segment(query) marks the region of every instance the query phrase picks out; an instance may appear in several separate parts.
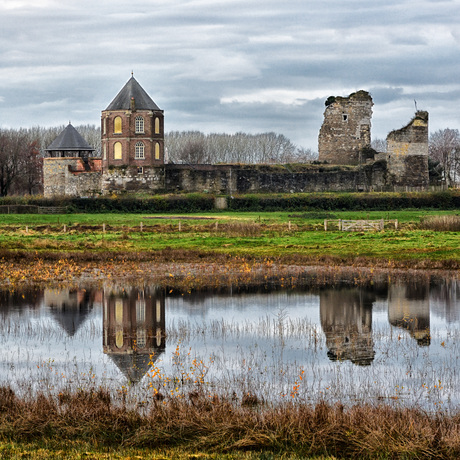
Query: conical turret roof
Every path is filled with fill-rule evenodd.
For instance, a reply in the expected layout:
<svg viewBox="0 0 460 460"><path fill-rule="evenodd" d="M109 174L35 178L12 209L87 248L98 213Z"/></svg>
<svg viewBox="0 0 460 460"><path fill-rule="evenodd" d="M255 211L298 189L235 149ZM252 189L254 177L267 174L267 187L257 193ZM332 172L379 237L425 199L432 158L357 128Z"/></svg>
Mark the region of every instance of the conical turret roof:
<svg viewBox="0 0 460 460"><path fill-rule="evenodd" d="M58 136L50 145L46 150L49 151L94 151L95 149L90 146L86 141L71 124L70 121L68 125Z"/></svg>
<svg viewBox="0 0 460 460"><path fill-rule="evenodd" d="M127 110L131 110L131 99L134 98L135 108L138 110L152 110L157 111L161 110L150 97L133 76L132 76L107 108L106 111Z"/></svg>

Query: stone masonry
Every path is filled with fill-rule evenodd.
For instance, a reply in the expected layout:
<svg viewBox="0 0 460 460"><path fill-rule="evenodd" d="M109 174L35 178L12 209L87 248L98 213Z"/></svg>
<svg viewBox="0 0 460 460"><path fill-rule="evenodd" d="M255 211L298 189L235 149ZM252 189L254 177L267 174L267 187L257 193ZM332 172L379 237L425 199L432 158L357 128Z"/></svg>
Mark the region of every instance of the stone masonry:
<svg viewBox="0 0 460 460"><path fill-rule="evenodd" d="M63 158L44 158L43 163L44 197L57 196L78 196L87 197L99 194L101 193L101 181L102 175L100 159L89 159L89 164L85 164L82 158L78 157L67 157Z"/></svg>
<svg viewBox="0 0 460 460"><path fill-rule="evenodd" d="M388 168L393 184L397 187L418 187L423 188L429 185L428 158L428 112L424 111L417 111L414 117L407 125L400 129L390 132L387 137L387 146Z"/></svg>
<svg viewBox="0 0 460 460"><path fill-rule="evenodd" d="M365 162L366 158L362 158L362 149L370 147L371 141L371 122L373 102L371 96L368 92L361 90L351 94L347 97L329 97L326 101L326 108L324 114L324 121L320 130L318 142L319 154L319 160L333 164L352 165L358 165Z"/></svg>

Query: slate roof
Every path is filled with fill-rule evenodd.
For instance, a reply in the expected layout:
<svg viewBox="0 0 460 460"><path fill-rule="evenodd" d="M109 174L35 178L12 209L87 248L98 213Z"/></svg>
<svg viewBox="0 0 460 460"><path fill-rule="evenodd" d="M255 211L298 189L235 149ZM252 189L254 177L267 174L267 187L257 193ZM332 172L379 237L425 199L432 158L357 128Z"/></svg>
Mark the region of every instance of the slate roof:
<svg viewBox="0 0 460 460"><path fill-rule="evenodd" d="M126 110L131 110L131 98L134 98L135 104L135 108L138 110L149 110L160 111L160 109L141 86L134 77L131 77L115 98L106 109L107 111Z"/></svg>
<svg viewBox="0 0 460 460"><path fill-rule="evenodd" d="M95 149L90 146L86 141L70 123L50 145L45 151L94 151Z"/></svg>

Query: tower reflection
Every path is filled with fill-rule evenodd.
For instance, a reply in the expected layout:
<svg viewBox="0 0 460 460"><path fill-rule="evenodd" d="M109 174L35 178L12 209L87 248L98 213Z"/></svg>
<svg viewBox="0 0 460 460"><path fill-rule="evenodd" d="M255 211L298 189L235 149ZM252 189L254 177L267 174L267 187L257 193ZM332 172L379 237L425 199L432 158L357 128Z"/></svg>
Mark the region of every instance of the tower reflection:
<svg viewBox="0 0 460 460"><path fill-rule="evenodd" d="M103 311L103 350L114 362L130 383L136 383L140 381L152 365L165 350L165 296L164 291L153 288L130 288L106 292Z"/></svg>
<svg viewBox="0 0 460 460"><path fill-rule="evenodd" d="M430 320L429 281L410 284L397 284L389 286L388 301L388 318L391 325L401 328L406 329L409 333L417 342L419 346L429 346L431 342L430 331Z"/></svg>
<svg viewBox="0 0 460 460"><path fill-rule="evenodd" d="M375 300L375 294L356 288L343 288L336 290L326 290L320 292L320 317L321 325L326 337L326 343L328 350L328 357L332 360L349 360L355 364L364 366L372 364L375 354L372 333L372 305Z"/></svg>

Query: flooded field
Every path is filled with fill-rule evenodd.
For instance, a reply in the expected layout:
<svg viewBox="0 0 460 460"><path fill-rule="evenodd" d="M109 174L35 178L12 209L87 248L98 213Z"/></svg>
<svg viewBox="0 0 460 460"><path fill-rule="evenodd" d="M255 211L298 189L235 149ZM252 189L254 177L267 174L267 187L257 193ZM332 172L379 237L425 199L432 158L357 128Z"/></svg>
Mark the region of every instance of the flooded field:
<svg viewBox="0 0 460 460"><path fill-rule="evenodd" d="M97 288L59 289L33 289L2 293L0 301L0 385L10 385L18 394L29 395L41 390L55 394L67 390L104 387L121 400L140 407L161 397L180 398L199 392L210 396L225 395L238 400L249 397L270 403L296 400L315 403L321 400L351 404L355 402L386 403L435 409L453 409L460 403L460 281L454 278L435 279L427 276L404 280L388 278L362 287L341 283L321 289L304 287L293 290L225 287L219 290L184 293L151 285L127 285L112 283Z"/></svg>

